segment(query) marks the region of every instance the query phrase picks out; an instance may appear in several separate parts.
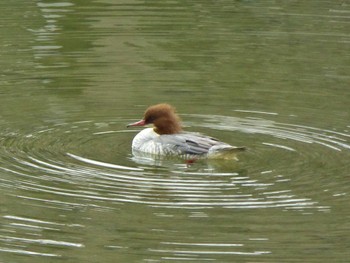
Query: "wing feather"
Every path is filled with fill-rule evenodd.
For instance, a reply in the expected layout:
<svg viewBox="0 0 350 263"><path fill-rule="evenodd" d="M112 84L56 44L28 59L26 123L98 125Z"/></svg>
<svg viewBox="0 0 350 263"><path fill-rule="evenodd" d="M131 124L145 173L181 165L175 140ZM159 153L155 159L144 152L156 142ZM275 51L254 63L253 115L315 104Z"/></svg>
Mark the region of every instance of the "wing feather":
<svg viewBox="0 0 350 263"><path fill-rule="evenodd" d="M229 146L230 145L218 141L217 139L210 137L197 133L189 133L183 132L183 133L168 135L162 135L158 137L159 143L169 146L169 151L174 151L180 154L193 154L197 155L206 154L212 146L217 145L225 145Z"/></svg>

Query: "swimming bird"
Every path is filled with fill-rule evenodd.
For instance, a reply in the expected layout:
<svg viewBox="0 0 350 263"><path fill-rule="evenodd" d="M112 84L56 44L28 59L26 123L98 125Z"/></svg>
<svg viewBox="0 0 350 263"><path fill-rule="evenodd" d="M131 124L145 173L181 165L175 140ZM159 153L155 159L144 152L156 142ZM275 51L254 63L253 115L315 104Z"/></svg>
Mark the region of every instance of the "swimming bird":
<svg viewBox="0 0 350 263"><path fill-rule="evenodd" d="M178 116L174 107L166 103L162 103L151 106L146 110L142 119L136 122L128 124L127 127L138 126L144 126L152 123L154 127L144 129L135 136L132 142L132 149L133 153L138 153L149 154L153 156L177 156L188 159L206 158L213 159L236 159L236 154L246 148L244 147L236 147L213 138L199 133L187 132L183 131L180 119Z"/></svg>

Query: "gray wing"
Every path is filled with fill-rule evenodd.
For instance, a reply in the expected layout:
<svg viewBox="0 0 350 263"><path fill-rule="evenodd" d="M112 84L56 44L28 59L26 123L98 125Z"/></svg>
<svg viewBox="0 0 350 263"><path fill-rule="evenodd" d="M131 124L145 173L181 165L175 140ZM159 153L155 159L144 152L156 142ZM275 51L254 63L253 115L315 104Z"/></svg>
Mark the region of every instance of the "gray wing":
<svg viewBox="0 0 350 263"><path fill-rule="evenodd" d="M206 154L212 146L217 145L225 145L229 146L229 145L219 141L217 139L210 137L197 133L187 133L183 132L183 133L168 135L162 135L158 137L159 142L167 146L170 152L172 151L181 154L190 154L197 155Z"/></svg>

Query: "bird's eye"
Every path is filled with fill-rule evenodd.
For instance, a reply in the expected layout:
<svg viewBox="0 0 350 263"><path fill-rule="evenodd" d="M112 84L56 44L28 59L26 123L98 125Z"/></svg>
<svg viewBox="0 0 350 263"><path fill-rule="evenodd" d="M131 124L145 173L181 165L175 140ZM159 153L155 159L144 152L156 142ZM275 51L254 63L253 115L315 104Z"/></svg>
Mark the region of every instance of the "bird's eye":
<svg viewBox="0 0 350 263"><path fill-rule="evenodd" d="M148 116L145 118L145 122L148 124L149 123L153 123L155 119L153 116Z"/></svg>

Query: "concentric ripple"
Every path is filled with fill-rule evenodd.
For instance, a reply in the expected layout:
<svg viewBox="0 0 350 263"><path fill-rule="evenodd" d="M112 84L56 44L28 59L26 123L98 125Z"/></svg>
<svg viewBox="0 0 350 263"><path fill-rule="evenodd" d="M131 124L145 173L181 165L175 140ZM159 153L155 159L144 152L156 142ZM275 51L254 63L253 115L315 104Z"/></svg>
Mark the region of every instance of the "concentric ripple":
<svg viewBox="0 0 350 263"><path fill-rule="evenodd" d="M1 187L11 195L63 209L67 207L83 207L87 204L109 209L123 203L134 203L164 208L205 209L220 207L231 209L262 209L267 208L328 211L327 197L320 195L326 191L332 194L343 194L336 185L331 188L315 187L315 177L322 182L329 180L323 172L337 171L349 168L348 162L350 146L349 142L350 134L346 131L333 131L257 118L198 115L186 115L190 120L186 125L194 129L203 129L207 133L213 135L218 132L227 137L228 142L233 144L242 143L250 149L242 155L239 162L200 162L189 165L180 160L157 161L136 159L131 156L130 143L136 130L124 130L124 125L130 120L108 121L101 122L87 121L64 123L42 127L28 134L10 131L1 135L1 169L6 175L0 179Z"/></svg>

